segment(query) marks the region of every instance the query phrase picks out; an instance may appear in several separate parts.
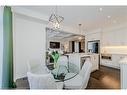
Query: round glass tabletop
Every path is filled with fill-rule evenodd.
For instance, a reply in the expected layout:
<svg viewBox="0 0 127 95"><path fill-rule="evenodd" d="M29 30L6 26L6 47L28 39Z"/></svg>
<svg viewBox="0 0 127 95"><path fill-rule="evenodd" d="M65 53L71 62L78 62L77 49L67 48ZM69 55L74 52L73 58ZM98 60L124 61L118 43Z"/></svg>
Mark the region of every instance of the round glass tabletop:
<svg viewBox="0 0 127 95"><path fill-rule="evenodd" d="M69 63L68 66L60 65L56 68L55 67L52 71L51 69L51 72L56 80L56 82L69 80L69 79L73 78L79 73L79 69L78 68L75 64Z"/></svg>

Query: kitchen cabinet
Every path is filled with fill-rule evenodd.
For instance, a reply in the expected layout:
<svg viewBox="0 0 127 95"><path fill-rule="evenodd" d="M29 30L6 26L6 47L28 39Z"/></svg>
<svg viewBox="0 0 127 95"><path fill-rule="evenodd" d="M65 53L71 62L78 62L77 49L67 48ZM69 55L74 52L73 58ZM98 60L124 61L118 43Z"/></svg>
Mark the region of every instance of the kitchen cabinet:
<svg viewBox="0 0 127 95"><path fill-rule="evenodd" d="M120 66L120 77L121 85L121 89L127 89L127 73L126 75L127 71L127 62L123 63L121 63Z"/></svg>
<svg viewBox="0 0 127 95"><path fill-rule="evenodd" d="M75 64L78 68L78 70L81 70L83 64L85 60L85 58L87 58L91 56L84 53L73 53L71 54L67 54L69 57L69 63Z"/></svg>
<svg viewBox="0 0 127 95"><path fill-rule="evenodd" d="M99 68L99 54L93 54L95 53L90 54L84 53L76 53L72 54L68 54L69 58L69 62L74 64L79 68L77 69L81 70L83 63L84 65L85 58L86 58L90 57L92 65L92 71L98 70Z"/></svg>
<svg viewBox="0 0 127 95"><path fill-rule="evenodd" d="M123 54L101 54L101 60L100 64L106 66L114 68L120 69L120 65L119 61L124 57L127 56L127 55ZM110 59L106 59L103 57L102 59L102 56L110 56L112 58Z"/></svg>
<svg viewBox="0 0 127 95"><path fill-rule="evenodd" d="M94 54L91 56L92 66L92 71L94 71L99 69L99 54Z"/></svg>
<svg viewBox="0 0 127 95"><path fill-rule="evenodd" d="M102 35L102 45L105 46L120 46L127 45L127 36L126 38L127 32L126 33L127 29L125 28L121 28L123 29L117 29L103 32Z"/></svg>

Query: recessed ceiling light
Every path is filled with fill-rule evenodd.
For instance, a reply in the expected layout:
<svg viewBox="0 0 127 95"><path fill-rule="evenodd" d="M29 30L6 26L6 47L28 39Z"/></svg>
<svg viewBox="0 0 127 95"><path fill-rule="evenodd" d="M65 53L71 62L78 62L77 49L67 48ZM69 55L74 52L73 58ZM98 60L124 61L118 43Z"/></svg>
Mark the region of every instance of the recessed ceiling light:
<svg viewBox="0 0 127 95"><path fill-rule="evenodd" d="M107 16L107 18L111 18L111 16Z"/></svg>
<svg viewBox="0 0 127 95"><path fill-rule="evenodd" d="M103 9L104 8L99 8L100 13Z"/></svg>

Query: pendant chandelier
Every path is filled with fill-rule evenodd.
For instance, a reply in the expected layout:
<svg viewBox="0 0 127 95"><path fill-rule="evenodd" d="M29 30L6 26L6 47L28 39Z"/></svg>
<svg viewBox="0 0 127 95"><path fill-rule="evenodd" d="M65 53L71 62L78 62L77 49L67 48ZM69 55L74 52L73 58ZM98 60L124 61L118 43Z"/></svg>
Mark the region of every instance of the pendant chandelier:
<svg viewBox="0 0 127 95"><path fill-rule="evenodd" d="M60 29L60 25L61 23L64 19L64 17L58 15L57 10L57 5L55 8L54 14L53 12L49 18L49 21L51 28L56 29Z"/></svg>
<svg viewBox="0 0 127 95"><path fill-rule="evenodd" d="M79 28L80 37L77 39L82 40L82 36L81 27L82 24L78 24Z"/></svg>

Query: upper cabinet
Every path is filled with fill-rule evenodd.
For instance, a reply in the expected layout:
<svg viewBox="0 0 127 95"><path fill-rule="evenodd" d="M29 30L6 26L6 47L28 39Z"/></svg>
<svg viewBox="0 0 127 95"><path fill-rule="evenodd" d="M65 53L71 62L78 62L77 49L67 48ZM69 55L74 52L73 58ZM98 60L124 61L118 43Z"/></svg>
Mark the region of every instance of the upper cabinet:
<svg viewBox="0 0 127 95"><path fill-rule="evenodd" d="M110 31L105 32L107 31L104 31L102 34L102 45L105 46L120 46L127 45L127 27L126 29L124 28L120 28L122 29L117 29Z"/></svg>
<svg viewBox="0 0 127 95"><path fill-rule="evenodd" d="M124 29L120 35L118 36L122 36L121 37L122 41L121 39L122 42L120 42L124 45L127 45L127 29Z"/></svg>
<svg viewBox="0 0 127 95"><path fill-rule="evenodd" d="M119 27L115 28L117 27L110 29L112 28L108 29L104 29L100 31L95 33L96 32L88 34L85 36L86 40L85 38L86 43L85 41L86 46L85 44L86 47L85 48L87 52L87 42L89 41L100 40L100 47L104 47L107 46L105 47L110 46L127 46L127 27L125 26L120 26L122 27Z"/></svg>

